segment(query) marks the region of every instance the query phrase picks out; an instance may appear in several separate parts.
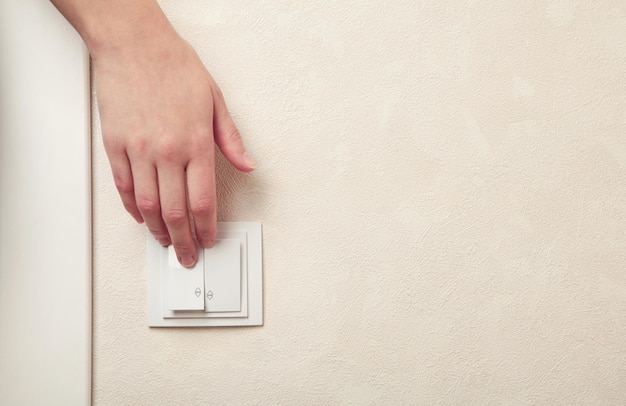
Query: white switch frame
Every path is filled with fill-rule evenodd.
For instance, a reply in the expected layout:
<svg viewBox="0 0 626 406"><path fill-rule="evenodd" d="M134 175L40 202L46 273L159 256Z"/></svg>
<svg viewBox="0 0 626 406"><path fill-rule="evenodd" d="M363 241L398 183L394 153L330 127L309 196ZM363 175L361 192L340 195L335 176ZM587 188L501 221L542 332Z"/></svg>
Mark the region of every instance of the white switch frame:
<svg viewBox="0 0 626 406"><path fill-rule="evenodd" d="M262 292L262 233L261 224L257 222L218 222L218 239L242 239L242 312L207 313L203 311L174 312L167 309L163 292L164 279L163 274L168 260L167 249L158 244L151 235L147 235L147 266L148 288L148 323L150 327L200 327L223 326L259 326L263 324Z"/></svg>

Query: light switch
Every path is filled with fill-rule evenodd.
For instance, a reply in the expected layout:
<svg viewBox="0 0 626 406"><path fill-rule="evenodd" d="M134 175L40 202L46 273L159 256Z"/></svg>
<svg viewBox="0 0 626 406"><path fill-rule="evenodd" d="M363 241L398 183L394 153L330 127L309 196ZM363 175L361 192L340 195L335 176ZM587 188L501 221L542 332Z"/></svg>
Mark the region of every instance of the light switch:
<svg viewBox="0 0 626 406"><path fill-rule="evenodd" d="M170 247L162 247L148 232L146 238L147 242L148 324L152 327L198 327L221 326L259 326L263 324L262 251L262 231L261 224L257 222L217 222L217 241L211 249L198 249L199 255L198 263L191 269L185 268L178 263L174 250Z"/></svg>
<svg viewBox="0 0 626 406"><path fill-rule="evenodd" d="M241 309L241 241L237 239L218 239L212 248L204 250L204 275L205 293L205 312L239 312Z"/></svg>
<svg viewBox="0 0 626 406"><path fill-rule="evenodd" d="M168 257L165 282L167 306L169 310L177 311L188 310L204 310L204 269L203 250L199 248L198 253L199 257L197 263L191 268L183 267L178 261L174 248L171 245L167 248L168 252Z"/></svg>

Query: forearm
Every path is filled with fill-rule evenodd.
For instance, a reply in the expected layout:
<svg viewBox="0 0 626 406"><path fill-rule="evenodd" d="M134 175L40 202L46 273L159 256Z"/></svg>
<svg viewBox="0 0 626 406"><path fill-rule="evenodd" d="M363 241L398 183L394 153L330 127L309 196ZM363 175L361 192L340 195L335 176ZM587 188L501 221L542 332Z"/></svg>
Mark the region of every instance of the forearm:
<svg viewBox="0 0 626 406"><path fill-rule="evenodd" d="M168 20L155 0L50 0L74 27L84 40L93 58L97 59L101 55L122 50L131 47L135 44L148 44L176 35Z"/></svg>

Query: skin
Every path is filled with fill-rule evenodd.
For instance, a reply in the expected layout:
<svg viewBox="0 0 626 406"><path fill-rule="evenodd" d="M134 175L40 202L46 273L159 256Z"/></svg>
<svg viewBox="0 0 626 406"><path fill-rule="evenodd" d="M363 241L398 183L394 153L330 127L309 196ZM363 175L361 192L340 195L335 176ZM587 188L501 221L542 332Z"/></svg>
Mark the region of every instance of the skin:
<svg viewBox="0 0 626 406"><path fill-rule="evenodd" d="M198 257L194 235L201 247L210 248L214 243L216 235L215 144L219 147L227 159L239 170L249 172L255 168L255 163L246 152L240 135L228 111L221 91L190 45L177 34L155 0L51 0L54 4L79 33L87 45L94 65L96 88L104 144L119 194L126 209L137 222L144 223L156 239L164 246L173 244L180 263L187 267L194 266Z"/></svg>

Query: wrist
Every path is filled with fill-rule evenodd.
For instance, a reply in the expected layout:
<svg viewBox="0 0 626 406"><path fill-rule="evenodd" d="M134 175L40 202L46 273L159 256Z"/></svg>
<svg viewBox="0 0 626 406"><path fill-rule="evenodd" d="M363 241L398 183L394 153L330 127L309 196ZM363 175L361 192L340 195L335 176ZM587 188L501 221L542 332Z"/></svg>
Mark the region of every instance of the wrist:
<svg viewBox="0 0 626 406"><path fill-rule="evenodd" d="M109 55L115 55L145 51L153 44L166 44L172 38L178 36L155 0L135 0L130 2L111 0L107 2L91 2L86 9L78 10L73 9L76 18L68 18L82 37L92 58L96 61Z"/></svg>

